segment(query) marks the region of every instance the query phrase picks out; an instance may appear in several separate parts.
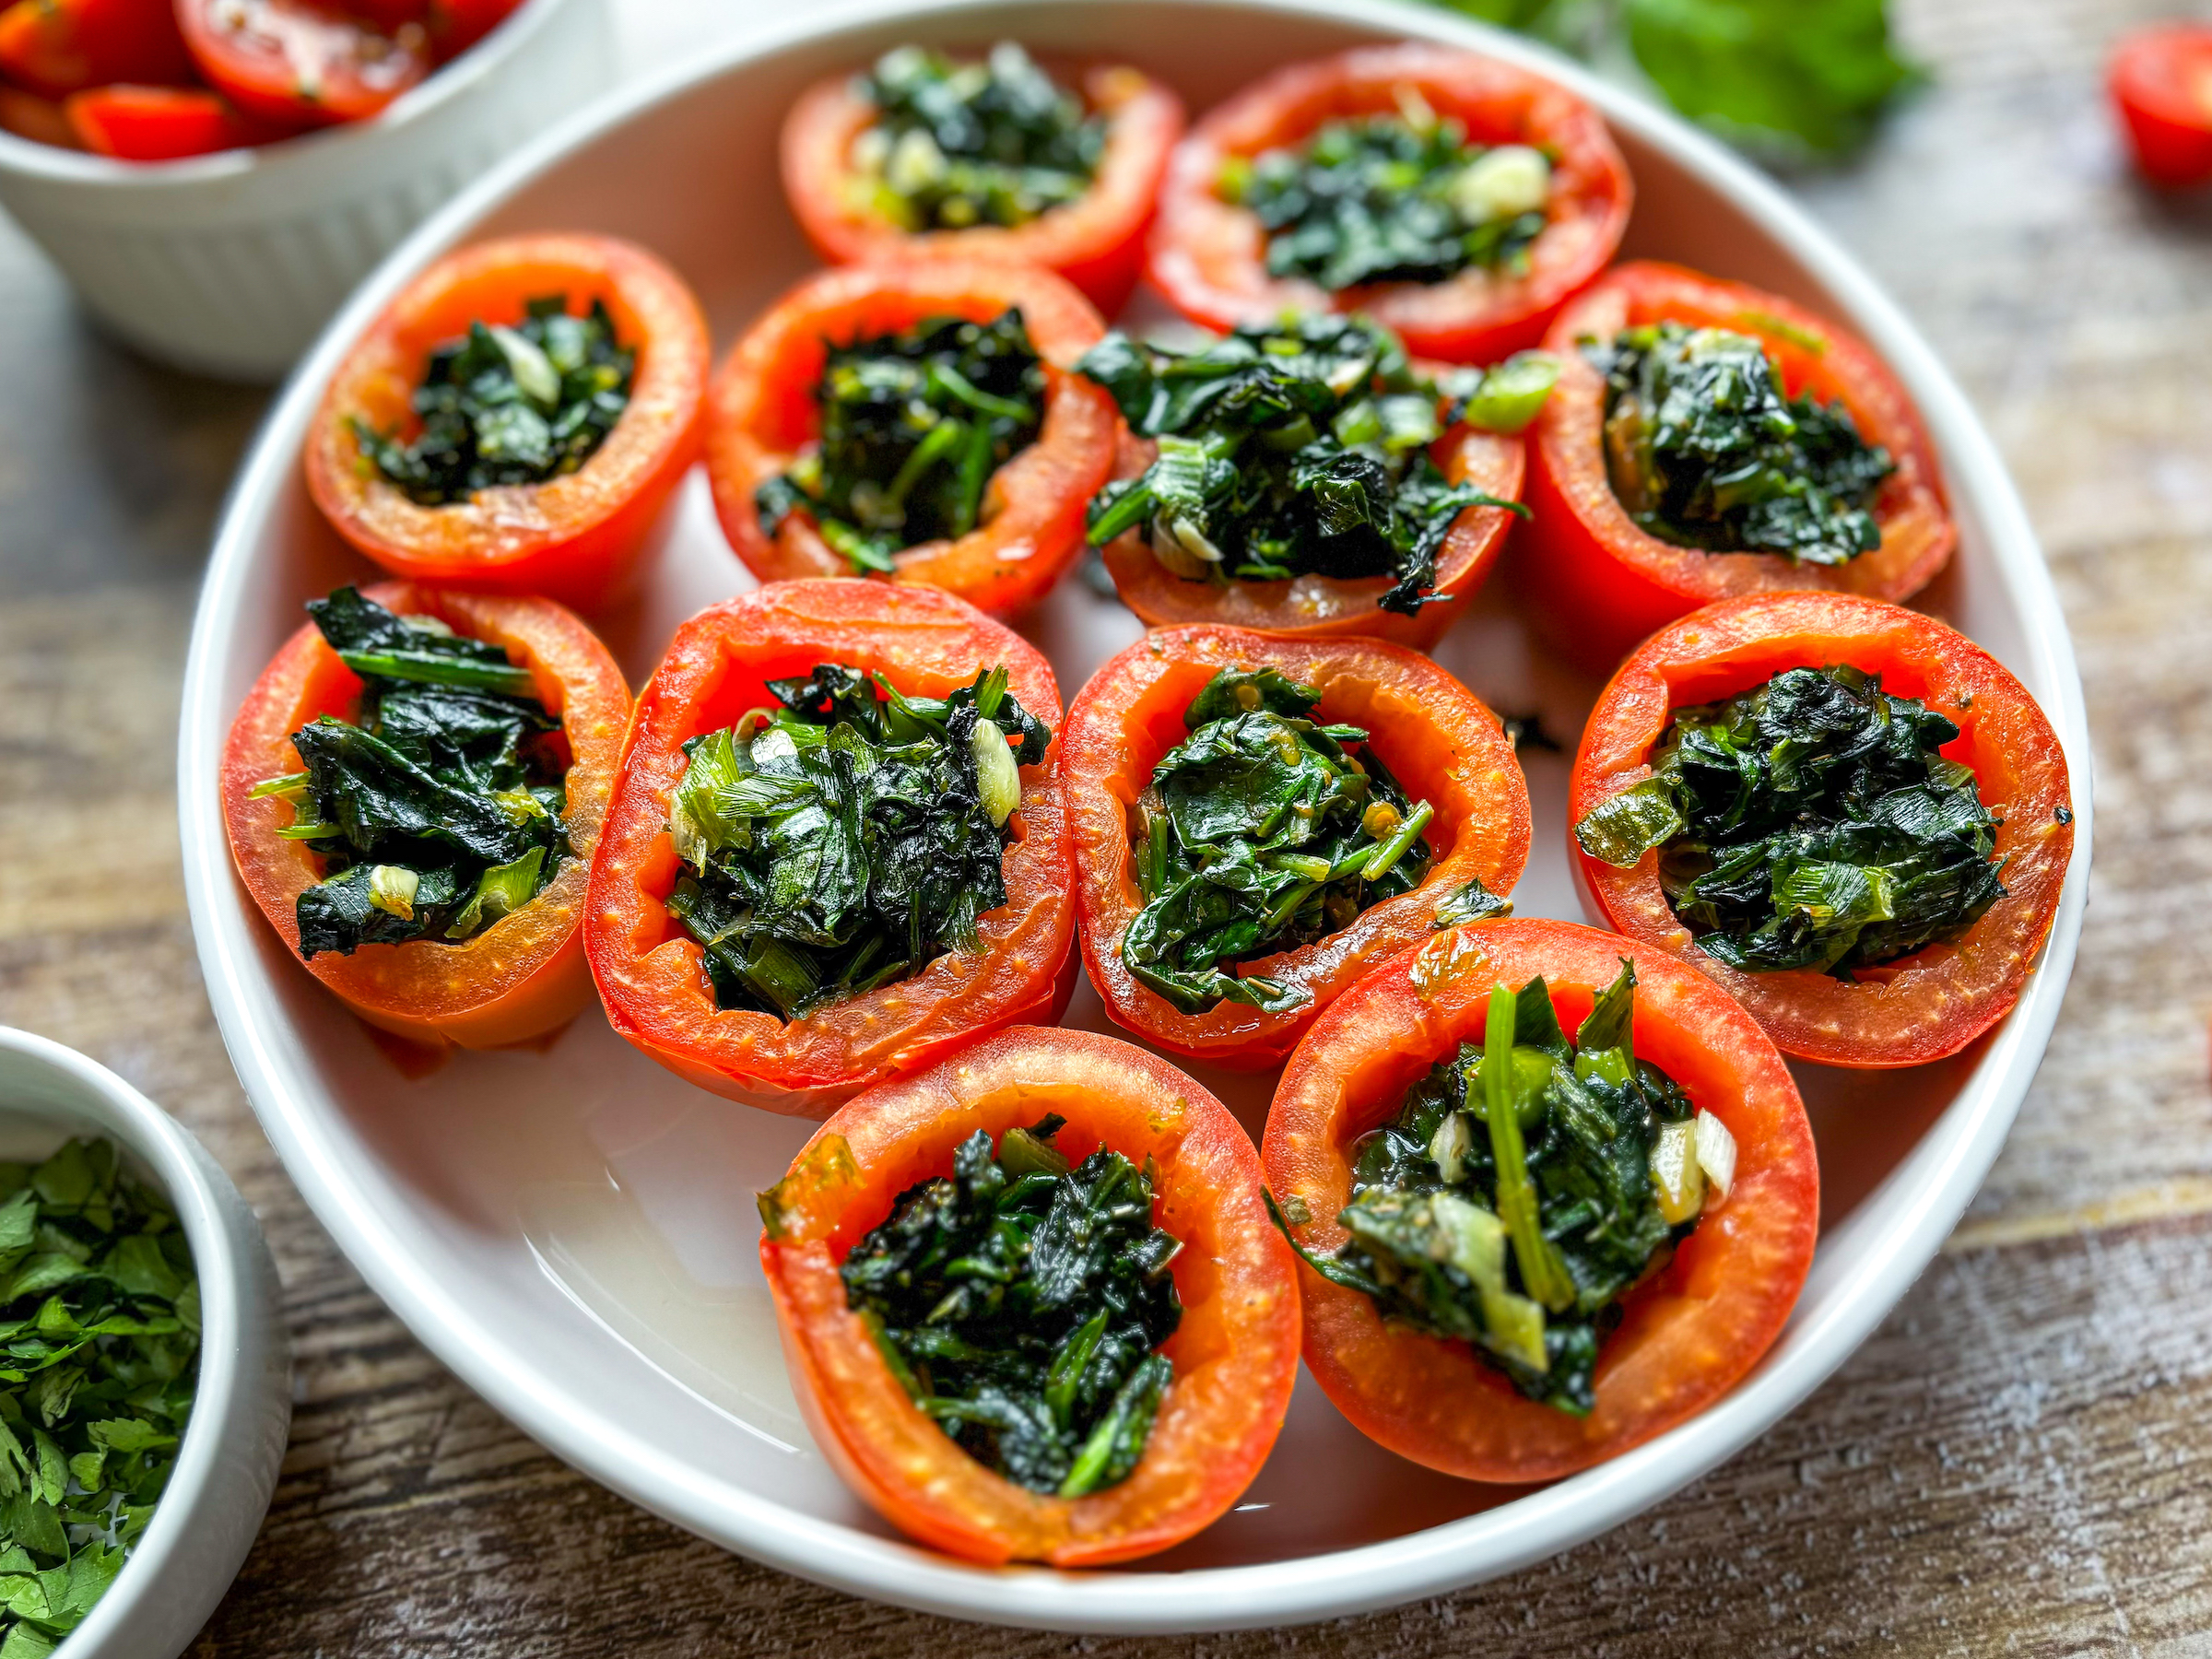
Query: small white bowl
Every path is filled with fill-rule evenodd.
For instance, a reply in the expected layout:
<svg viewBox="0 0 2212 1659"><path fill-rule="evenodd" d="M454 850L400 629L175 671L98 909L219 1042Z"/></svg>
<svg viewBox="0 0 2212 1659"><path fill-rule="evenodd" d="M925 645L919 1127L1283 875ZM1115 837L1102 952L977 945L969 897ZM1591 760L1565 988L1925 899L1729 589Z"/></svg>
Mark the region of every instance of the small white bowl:
<svg viewBox="0 0 2212 1659"><path fill-rule="evenodd" d="M604 0L528 0L495 31L369 121L336 126L277 144L165 163L130 163L0 135L0 204L65 272L88 309L115 334L150 355L191 371L256 382L280 378L364 275L423 219L510 150L589 101L610 84L614 53Z"/></svg>
<svg viewBox="0 0 2212 1659"><path fill-rule="evenodd" d="M167 1490L124 1568L98 1605L58 1650L68 1659L174 1659L196 1636L236 1576L265 1514L286 1446L290 1415L289 1350L280 1320L277 1277L254 1214L211 1156L165 1112L105 1067L49 1039L0 1026L0 1141L10 1157L41 1157L72 1135L101 1135L115 1141L168 1196L189 1241L202 1296L202 1341L193 1411Z"/></svg>

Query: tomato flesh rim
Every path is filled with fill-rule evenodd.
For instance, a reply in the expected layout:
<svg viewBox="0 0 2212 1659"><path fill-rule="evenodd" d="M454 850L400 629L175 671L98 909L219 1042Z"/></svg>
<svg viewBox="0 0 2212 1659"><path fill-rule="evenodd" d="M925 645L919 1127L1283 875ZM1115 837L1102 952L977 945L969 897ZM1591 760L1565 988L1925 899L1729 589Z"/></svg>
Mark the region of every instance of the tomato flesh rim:
<svg viewBox="0 0 2212 1659"><path fill-rule="evenodd" d="M1369 1298L1302 1269L1307 1365L1332 1400L1360 1430L1398 1454L1459 1477L1510 1485L1559 1478L1619 1454L1700 1412L1742 1380L1777 1336L1809 1272L1818 1224L1818 1169L1809 1124L1786 1064L1749 1015L1711 982L1672 958L1594 928L1549 920L1506 920L1464 924L1398 954L1322 1015L1291 1058L1271 1105L1262 1157L1277 1200L1300 1199L1313 1218L1296 1229L1308 1249L1331 1250L1347 1236L1334 1218L1349 1198L1352 1142L1396 1113L1406 1087L1482 1030L1490 985L1546 978L1565 1026L1571 1030L1628 955L1638 967L1634 1045L1731 1130L1739 1150L1735 1182L1665 1267L1623 1299L1624 1320L1600 1348L1594 1413L1583 1419L1523 1397L1470 1347L1385 1321Z"/></svg>
<svg viewBox="0 0 2212 1659"><path fill-rule="evenodd" d="M2017 1002L2053 925L2072 852L2071 784L2065 756L2047 718L2019 681L1979 646L1926 615L1859 595L1803 593L1748 596L1705 607L1653 636L1621 665L1589 717L1569 786L1570 859L1607 920L1625 935L1690 963L1745 1004L1785 1053L1831 1065L1875 1069L1925 1064L1955 1053L1999 1022ZM1727 698L1788 667L1845 663L1880 675L1889 694L1923 698L1962 729L1943 753L1973 768L1983 801L2003 815L1996 841L2007 891L1966 934L1845 982L1807 971L1742 973L1699 950L1660 890L1655 852L1627 870L1605 865L1571 842L1571 827L1604 799L1651 774L1648 758L1676 708Z"/></svg>

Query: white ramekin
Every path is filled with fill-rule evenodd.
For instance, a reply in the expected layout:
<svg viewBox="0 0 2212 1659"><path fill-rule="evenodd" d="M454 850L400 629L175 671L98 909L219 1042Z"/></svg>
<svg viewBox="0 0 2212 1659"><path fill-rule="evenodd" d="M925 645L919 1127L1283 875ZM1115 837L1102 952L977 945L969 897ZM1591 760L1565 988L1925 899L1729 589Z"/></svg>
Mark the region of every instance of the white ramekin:
<svg viewBox="0 0 2212 1659"><path fill-rule="evenodd" d="M193 1411L167 1490L124 1567L100 1602L62 1645L67 1659L173 1659L194 1639L236 1576L265 1516L286 1447L290 1413L289 1355L280 1316L278 1278L253 1211L209 1154L160 1108L104 1067L58 1042L0 1026L0 1137L13 1157L41 1155L72 1135L103 1135L118 1143L166 1193L189 1240L201 1291L202 1347Z"/></svg>
<svg viewBox="0 0 2212 1659"><path fill-rule="evenodd" d="M0 204L65 272L86 307L118 336L153 356L194 371L260 382L280 378L359 280L414 227L508 151L602 92L612 81L614 50L604 0L528 0L496 32L371 120L265 147L161 164L133 164L0 135Z"/></svg>

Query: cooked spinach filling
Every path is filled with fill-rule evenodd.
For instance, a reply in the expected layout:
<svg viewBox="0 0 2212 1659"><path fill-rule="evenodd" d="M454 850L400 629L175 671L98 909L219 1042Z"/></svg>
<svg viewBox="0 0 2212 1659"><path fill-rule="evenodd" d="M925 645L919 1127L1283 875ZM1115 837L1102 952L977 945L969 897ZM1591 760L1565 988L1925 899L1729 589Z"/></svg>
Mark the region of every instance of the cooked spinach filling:
<svg viewBox="0 0 2212 1659"><path fill-rule="evenodd" d="M1092 181L1105 145L1106 122L1086 114L1080 97L1060 87L1015 42L1000 42L982 64L959 64L940 53L912 45L889 51L856 84L857 94L877 110L878 118L854 139L850 154L850 185L863 205L906 230L959 229L981 224L1016 228L1085 194Z"/></svg>
<svg viewBox="0 0 2212 1659"><path fill-rule="evenodd" d="M755 491L763 533L772 537L791 512L810 513L826 541L861 573L893 571L897 551L931 540L966 535L981 523L985 488L994 471L1036 440L1041 429L1045 377L1018 308L985 324L953 318L928 320L900 334L869 336L830 349L816 395L820 411L820 444Z"/></svg>
<svg viewBox="0 0 2212 1659"><path fill-rule="evenodd" d="M1005 668L992 668L942 700L905 697L880 677L823 664L806 677L767 682L781 707L751 711L736 724L689 740L688 768L670 805L669 834L684 868L666 907L700 947L719 1007L753 1009L788 1019L920 972L943 953L978 949L977 919L1007 902L1001 861L1022 790L1017 767L1042 760L1052 735L1008 690Z"/></svg>
<svg viewBox="0 0 2212 1659"><path fill-rule="evenodd" d="M1518 991L1493 986L1483 1033L1409 1088L1394 1120L1356 1143L1351 1201L1336 1217L1351 1237L1331 1255L1299 1250L1323 1277L1371 1296L1384 1317L1435 1335L1468 1342L1525 1396L1580 1417L1594 1408L1593 1377L1602 1340L1620 1321L1622 1298L1658 1267L1735 1178L1735 1143L1715 1117L1697 1110L1673 1079L1631 1052L1634 968L1624 959L1620 976L1599 995L1570 1043L1541 977Z"/></svg>
<svg viewBox="0 0 2212 1659"><path fill-rule="evenodd" d="M1971 769L1939 753L1960 728L1920 701L1883 693L1878 676L1838 665L1788 670L1724 702L1677 709L1653 761L1653 775L1602 803L1576 825L1576 837L1592 856L1626 868L1657 847L1661 882L1670 903L1707 954L1745 971L1811 969L1849 980L1853 971L1885 964L1966 931L2005 893L1994 849L1997 820L1982 802Z"/></svg>
<svg viewBox="0 0 2212 1659"><path fill-rule="evenodd" d="M524 321L513 327L472 323L468 335L434 347L412 404L422 427L411 442L374 431L357 417L350 421L362 454L376 472L420 505L434 506L462 501L488 487L538 485L582 468L614 429L628 406L637 354L619 346L612 319L599 300L583 317L569 314L565 294L531 299Z"/></svg>
<svg viewBox="0 0 2212 1659"><path fill-rule="evenodd" d="M1183 713L1189 738L1160 759L1133 814L1133 853L1145 905L1124 934L1121 955L1132 973L1187 1013L1203 1013L1227 999L1277 1013L1311 1000L1301 988L1231 971L1242 959L1300 947L1347 926L1363 910L1418 887L1433 856L1422 831L1434 814L1429 802L1412 803L1357 727L1312 721L1321 693L1275 671L1223 668Z"/></svg>
<svg viewBox="0 0 2212 1659"><path fill-rule="evenodd" d="M1129 530L1142 530L1154 555L1173 574L1196 581L1390 577L1394 582L1378 605L1406 615L1448 595L1433 592L1437 554L1459 512L1472 505L1524 508L1446 479L1428 452L1442 431L1438 387L1415 374L1395 337L1365 320L1308 315L1275 326L1245 327L1193 353L1138 344L1116 330L1088 352L1077 369L1112 394L1134 432L1158 441L1158 457L1140 477L1106 485L1088 508L1088 540L1097 547Z"/></svg>
<svg viewBox="0 0 2212 1659"><path fill-rule="evenodd" d="M1136 1466L1172 1376L1172 1363L1159 1350L1178 1327L1182 1311L1170 1267L1182 1244L1152 1224L1154 1175L1103 1147L1075 1166L1052 1144L1065 1120L1050 1114L1032 1126L1005 1131L994 1152L989 1132L980 1130L956 1150L953 1174L920 1183L900 1194L890 1218L855 1246L840 1269L850 1305L861 1312L890 1368L917 1405L969 1453L1008 1479L1039 1493L1074 1498L1119 1483Z"/></svg>
<svg viewBox="0 0 2212 1659"><path fill-rule="evenodd" d="M1468 143L1463 123L1418 110L1420 121L1388 115L1326 123L1300 147L1277 149L1226 164L1218 187L1225 199L1253 210L1268 234L1266 267L1273 276L1303 276L1333 292L1383 280L1437 283L1477 266L1518 276L1528 268L1528 251L1545 227L1551 170L1544 152L1525 146L1486 147Z"/></svg>
<svg viewBox="0 0 2212 1659"><path fill-rule="evenodd" d="M1880 547L1882 532L1872 510L1881 485L1896 467L1886 448L1865 444L1845 406L1785 395L1778 370L1757 339L1720 328L1696 328L1669 322L1624 330L1609 345L1585 341L1583 349L1606 377L1604 441L1609 479L1618 500L1640 526L1665 542L1712 552L1764 552L1803 564L1837 565Z"/></svg>
<svg viewBox="0 0 2212 1659"><path fill-rule="evenodd" d="M569 751L558 719L537 700L535 677L494 643L458 635L434 618L395 615L347 585L306 606L324 640L363 683L353 718L324 715L291 735L305 771L264 781L251 794L288 802L295 820L276 834L312 844L324 877L298 896L295 910L301 956L412 940L463 942L533 900L571 853L563 818Z"/></svg>

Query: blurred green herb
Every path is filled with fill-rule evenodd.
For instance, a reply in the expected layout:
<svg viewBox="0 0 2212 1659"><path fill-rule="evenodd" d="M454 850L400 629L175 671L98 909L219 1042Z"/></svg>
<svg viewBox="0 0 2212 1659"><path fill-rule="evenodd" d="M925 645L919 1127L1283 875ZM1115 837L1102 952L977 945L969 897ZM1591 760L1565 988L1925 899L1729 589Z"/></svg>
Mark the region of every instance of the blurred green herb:
<svg viewBox="0 0 2212 1659"><path fill-rule="evenodd" d="M1994 818L1980 798L1971 770L1939 754L1960 728L1920 701L1884 694L1877 677L1843 665L1788 670L1724 702L1676 710L1649 778L1610 797L1576 824L1576 836L1590 855L1626 868L1656 846L1662 884L1674 909L1707 953L1742 971L1813 969L1848 979L1853 969L1880 965L1965 931L2003 894Z"/></svg>
<svg viewBox="0 0 2212 1659"><path fill-rule="evenodd" d="M755 491L763 533L771 536L794 510L810 513L825 539L860 572L890 573L897 551L931 540L963 536L977 527L990 475L1041 433L1045 378L1018 308L985 324L955 318L927 320L900 334L866 337L829 350L816 395L821 415L820 445Z"/></svg>
<svg viewBox="0 0 2212 1659"><path fill-rule="evenodd" d="M496 644L455 634L435 618L398 616L347 585L306 607L328 643L363 684L353 717L322 716L291 735L305 771L265 780L252 793L288 803L295 818L278 835L308 842L318 855L324 878L302 891L294 905L302 957L416 939L463 941L529 901L549 882L570 851L564 823L567 750L559 724L535 697L534 677Z"/></svg>
<svg viewBox="0 0 2212 1659"><path fill-rule="evenodd" d="M1454 10L1527 32L1600 61L1623 48L1677 110L1753 148L1783 156L1836 154L1863 144L1900 91L1924 78L1924 72L1900 54L1891 37L1886 0L1438 0Z"/></svg>
<svg viewBox="0 0 2212 1659"><path fill-rule="evenodd" d="M1006 1130L994 1153L989 1132L980 1130L956 1150L953 1174L920 1183L900 1194L891 1216L853 1249L841 1268L850 1305L860 1312L910 1396L971 1455L1030 1490L1072 1499L1123 1480L1139 1460L1173 1369L1159 1349L1176 1330L1182 1312L1170 1266L1182 1243L1152 1224L1153 1180L1118 1152L1100 1147L1075 1168L1052 1143L1065 1121L1051 1114L1030 1127Z"/></svg>
<svg viewBox="0 0 2212 1659"><path fill-rule="evenodd" d="M1088 190L1105 144L1105 122L1085 114L1081 99L1056 85L1015 42L999 42L982 63L958 64L941 53L909 45L890 51L855 82L856 92L879 113L852 145L848 185L861 205L908 230L959 229L980 224L1017 228Z"/></svg>
<svg viewBox="0 0 2212 1659"><path fill-rule="evenodd" d="M600 300L582 317L568 314L566 295L548 295L527 301L524 320L513 327L472 324L468 335L433 348L412 404L422 427L412 441L374 431L357 417L350 421L365 462L419 505L433 506L466 500L480 488L539 484L580 469L615 428L628 406L636 354L618 346L613 321Z"/></svg>
<svg viewBox="0 0 2212 1659"><path fill-rule="evenodd" d="M1007 902L1001 861L1021 791L1018 766L1041 762L1052 735L1008 690L1005 668L991 669L942 700L903 697L882 679L838 665L820 665L806 677L768 682L781 705L688 742L688 766L670 805L670 835L683 869L666 906L700 947L719 1006L757 1009L786 1019L915 974L946 951L976 949L978 918Z"/></svg>
<svg viewBox="0 0 2212 1659"><path fill-rule="evenodd" d="M1320 693L1265 667L1255 673L1224 668L1196 697L1183 714L1191 736L1161 759L1137 805L1133 853L1145 905L1124 934L1121 953L1132 974L1187 1012L1201 1014L1226 999L1279 1012L1308 1001L1305 992L1264 977L1235 974L1240 961L1300 947L1347 927L1365 909L1418 887L1433 854L1422 832L1433 815L1429 803L1412 804L1371 747L1354 756L1345 746L1365 744L1365 730L1312 721Z"/></svg>
<svg viewBox="0 0 2212 1659"><path fill-rule="evenodd" d="M0 1162L0 1653L10 1659L41 1659L82 1621L120 1571L167 1486L191 1411L197 1368L200 1298L187 1241L164 1197L121 1169L116 1146L106 1140L72 1140L38 1166Z"/></svg>

